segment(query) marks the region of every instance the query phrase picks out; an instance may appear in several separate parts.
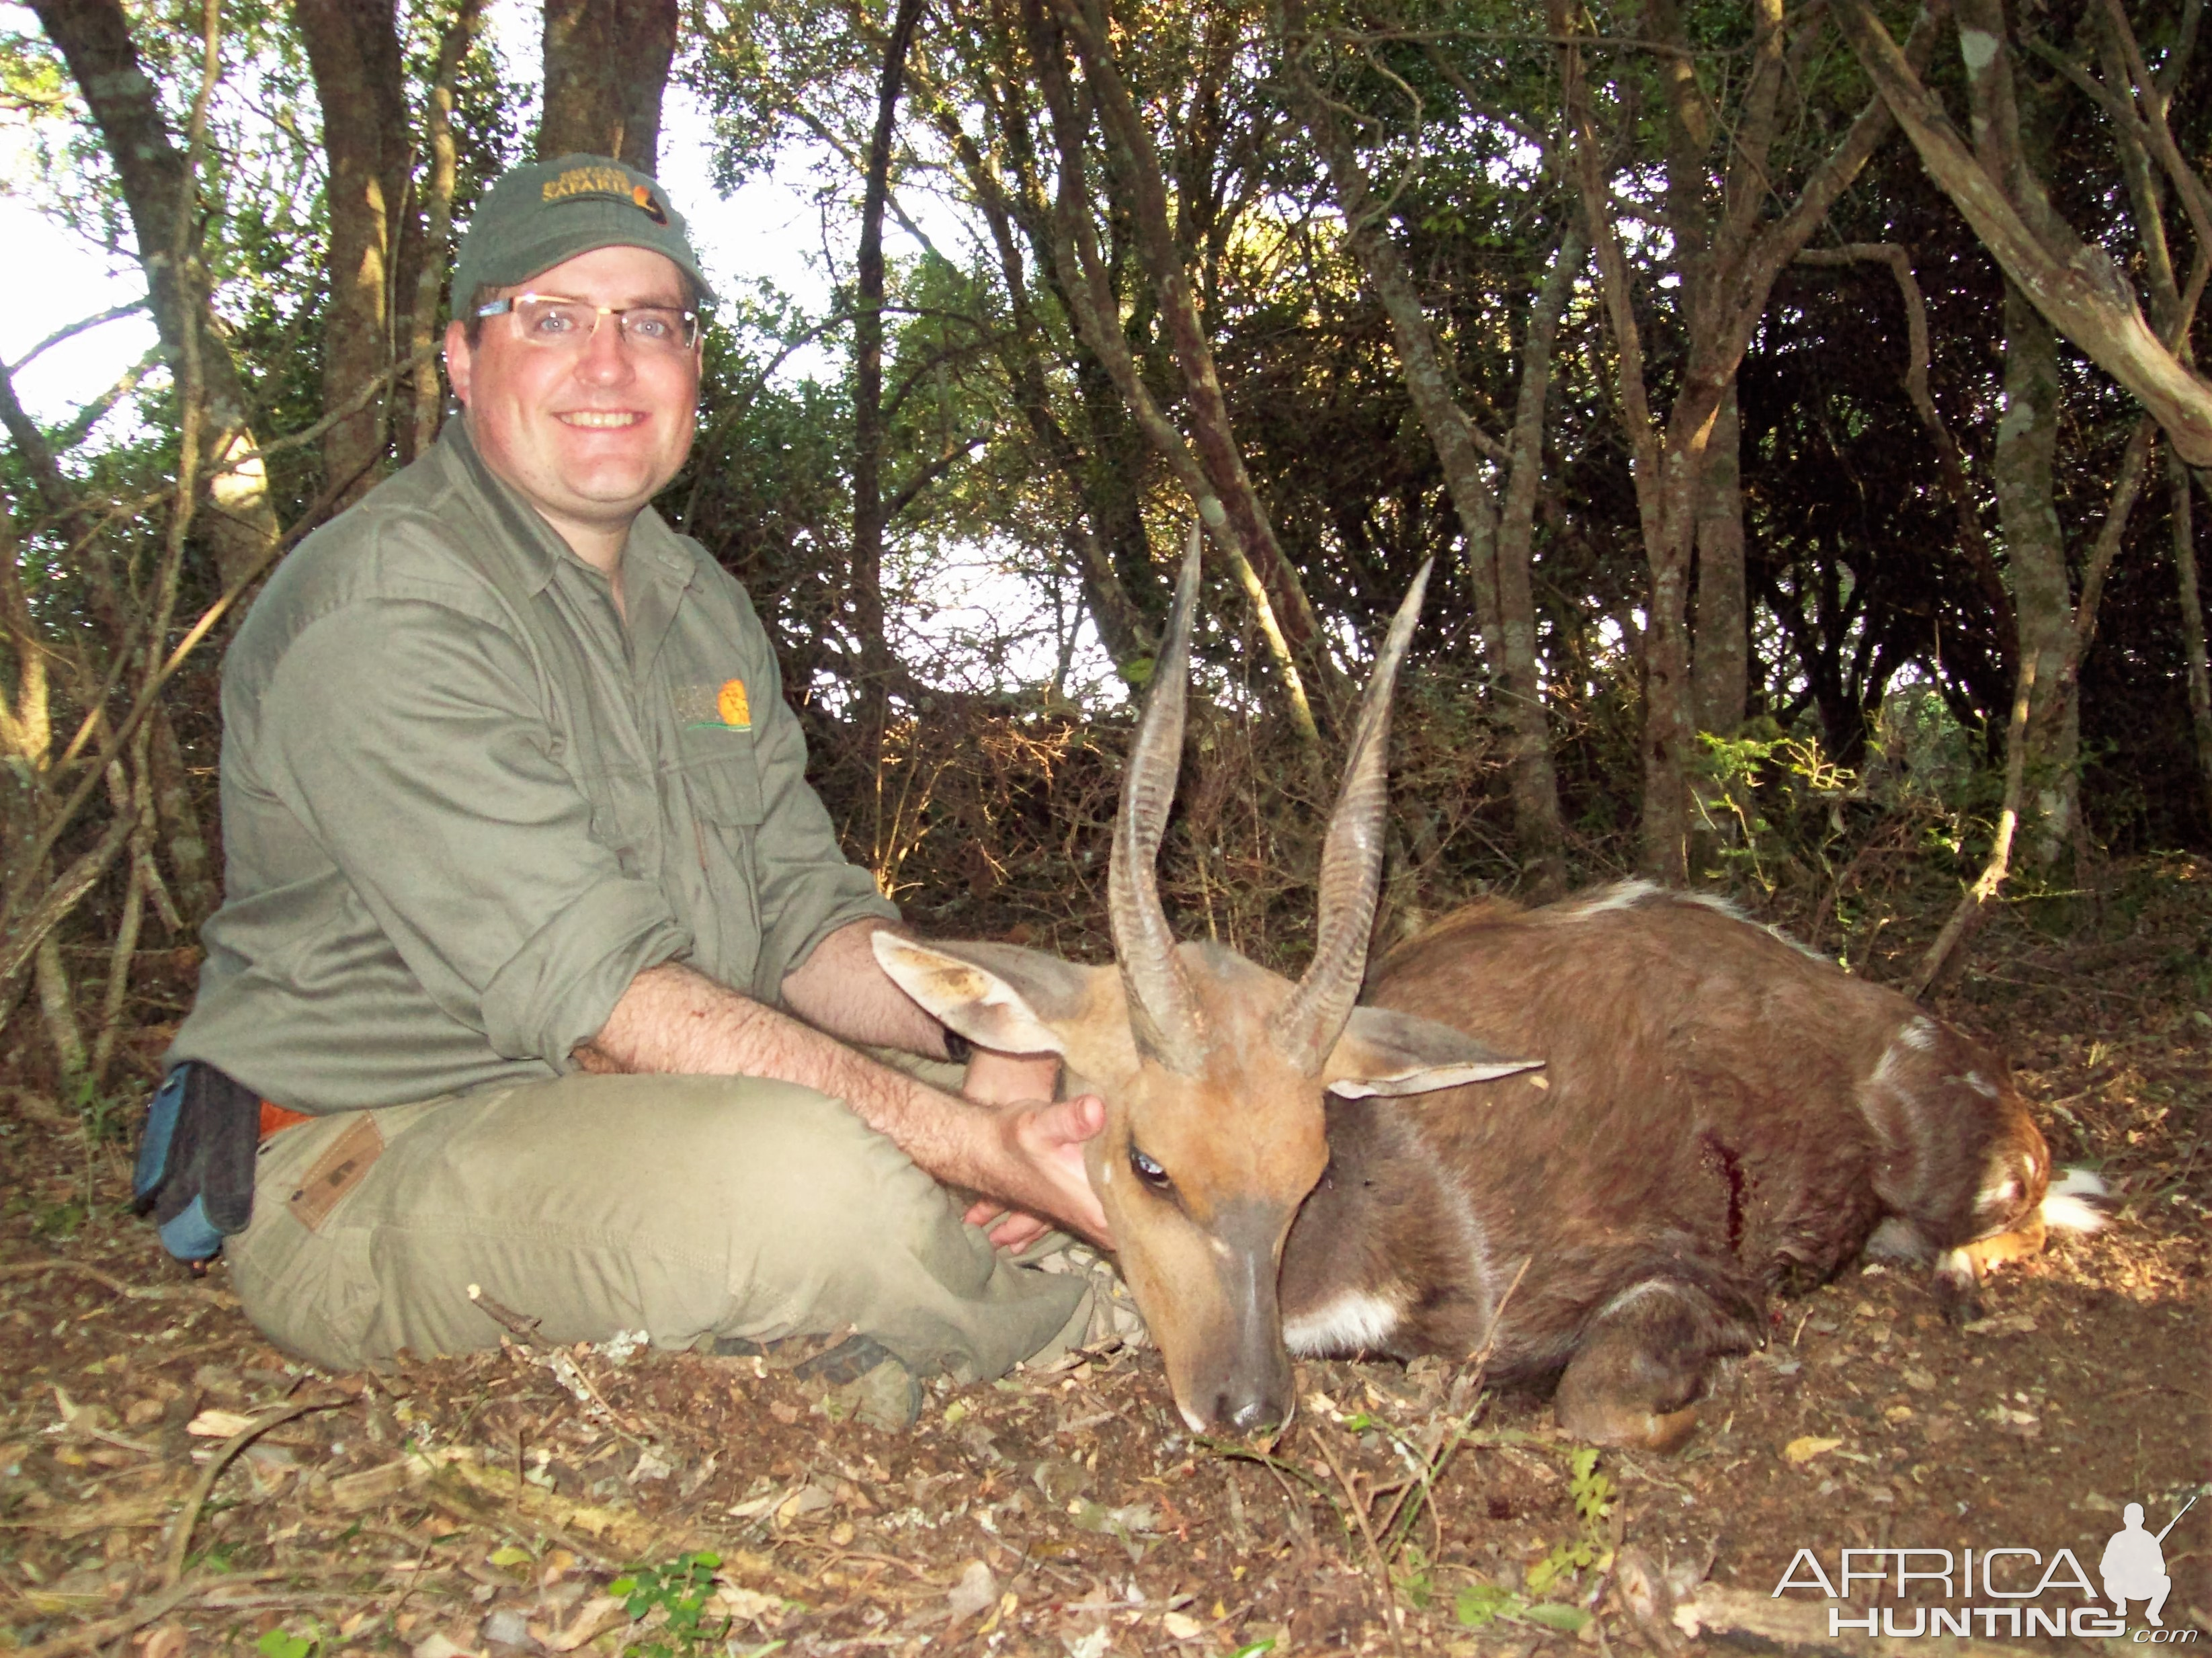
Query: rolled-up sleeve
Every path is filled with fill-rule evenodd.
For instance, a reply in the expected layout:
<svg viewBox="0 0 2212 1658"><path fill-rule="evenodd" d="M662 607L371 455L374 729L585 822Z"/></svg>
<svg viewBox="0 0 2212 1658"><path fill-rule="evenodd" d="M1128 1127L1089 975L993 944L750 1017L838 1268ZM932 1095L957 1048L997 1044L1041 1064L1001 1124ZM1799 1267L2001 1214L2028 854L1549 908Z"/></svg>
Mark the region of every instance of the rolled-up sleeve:
<svg viewBox="0 0 2212 1658"><path fill-rule="evenodd" d="M376 598L349 602L313 620L289 643L257 710L269 786L333 861L423 990L455 1021L479 1031L499 1055L567 1068L573 1048L598 1033L636 972L686 951L691 941L657 884L624 872L615 853L592 834L592 804L562 763L544 684L525 645L484 617L428 599Z"/></svg>

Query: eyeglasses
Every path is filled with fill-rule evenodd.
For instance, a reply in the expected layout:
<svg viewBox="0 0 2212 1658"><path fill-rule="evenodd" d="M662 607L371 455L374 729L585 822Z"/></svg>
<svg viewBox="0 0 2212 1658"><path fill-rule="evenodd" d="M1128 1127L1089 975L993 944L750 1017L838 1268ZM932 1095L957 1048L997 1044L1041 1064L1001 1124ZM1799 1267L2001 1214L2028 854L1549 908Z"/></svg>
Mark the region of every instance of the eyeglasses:
<svg viewBox="0 0 2212 1658"><path fill-rule="evenodd" d="M614 318L621 341L641 352L659 354L691 351L698 343L702 321L696 311L665 306L607 307L567 297L526 293L495 301L475 310L479 319L509 313L515 318L517 336L526 343L563 351L580 352L595 335L601 318Z"/></svg>

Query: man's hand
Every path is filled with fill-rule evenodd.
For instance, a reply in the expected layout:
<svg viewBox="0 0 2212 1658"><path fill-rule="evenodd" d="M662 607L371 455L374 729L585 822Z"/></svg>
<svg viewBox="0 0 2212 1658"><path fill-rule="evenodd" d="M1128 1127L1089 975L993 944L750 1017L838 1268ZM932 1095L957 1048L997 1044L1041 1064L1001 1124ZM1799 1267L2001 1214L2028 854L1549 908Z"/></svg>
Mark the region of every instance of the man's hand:
<svg viewBox="0 0 2212 1658"><path fill-rule="evenodd" d="M979 1103L999 1105L1054 1099L1058 1091L1061 1060L1056 1054L1012 1054L977 1047L969 1055L961 1090L964 1097Z"/></svg>
<svg viewBox="0 0 2212 1658"><path fill-rule="evenodd" d="M978 1103L1012 1108L1051 1100L1057 1091L1060 1077L1060 1058L1052 1054L1014 1055L978 1048L970 1057L963 1086L963 1096ZM964 1217L968 1224L984 1227L995 1247L1012 1254L1029 1248L1055 1228L1055 1222L993 1199L982 1199L971 1206ZM1083 1145L1103 1126L1103 1105L1094 1121L1087 1111L1079 1121L1088 1125L1071 1142L1062 1139L1060 1130L1048 1130L1037 1154L1048 1159L1072 1160L1074 1178L1080 1180L1090 1217L1079 1228L1102 1242L1108 1242L1103 1212L1098 1210L1083 1165ZM1092 1096L1062 1103L1080 1108L1097 1102Z"/></svg>
<svg viewBox="0 0 2212 1658"><path fill-rule="evenodd" d="M1085 1144L1105 1127L1105 1105L1097 1096L1087 1095L1060 1102L1025 1101L1000 1106L1000 1129L1009 1156L1035 1171L1036 1190L1012 1193L1020 1206L1010 1210L1002 1203L985 1199L970 1206L967 1223L987 1227L993 1244L1011 1252L1027 1248L1057 1226L1069 1227L1106 1248L1114 1247L1110 1227L1090 1182L1084 1158Z"/></svg>

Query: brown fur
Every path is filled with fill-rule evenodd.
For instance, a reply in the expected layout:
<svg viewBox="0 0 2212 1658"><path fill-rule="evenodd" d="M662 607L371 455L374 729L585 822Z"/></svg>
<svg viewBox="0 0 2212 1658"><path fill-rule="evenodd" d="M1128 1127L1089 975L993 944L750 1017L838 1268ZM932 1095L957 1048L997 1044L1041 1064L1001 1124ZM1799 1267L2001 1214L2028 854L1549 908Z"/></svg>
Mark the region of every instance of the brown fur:
<svg viewBox="0 0 2212 1658"><path fill-rule="evenodd" d="M1913 1253L1936 1255L2037 1223L2050 1157L2000 1058L1890 991L1855 978L1716 906L1644 888L1621 888L1528 912L1494 902L1455 913L1392 953L1370 975L1368 1002L1449 1024L1502 1051L1543 1057L1544 1071L1429 1095L1328 1103L1331 1167L1291 1229L1279 1293L1291 1326L1357 1294L1402 1309L1386 1351L1463 1357L1490 1343L1492 1375L1534 1383L1560 1374L1560 1419L1589 1436L1660 1446L1680 1440L1715 1362L1763 1342L1770 1294L1816 1285L1856 1256L1887 1216ZM1972 1264L1947 1283L1957 1312L1971 1308Z"/></svg>

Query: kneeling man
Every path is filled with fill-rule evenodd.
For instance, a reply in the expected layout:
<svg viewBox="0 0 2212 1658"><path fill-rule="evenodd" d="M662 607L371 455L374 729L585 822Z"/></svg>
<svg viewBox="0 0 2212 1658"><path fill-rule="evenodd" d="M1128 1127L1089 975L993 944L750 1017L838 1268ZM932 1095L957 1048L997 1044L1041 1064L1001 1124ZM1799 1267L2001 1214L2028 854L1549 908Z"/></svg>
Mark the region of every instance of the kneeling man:
<svg viewBox="0 0 2212 1658"><path fill-rule="evenodd" d="M2124 1620L2130 1599L2147 1600L2145 1616L2151 1625L2162 1627L2161 1611L2171 1588L2171 1580L2165 1569L2160 1536L2148 1533L2143 1525L2144 1511L2141 1503L2130 1503L2124 1508L2124 1528L2112 1536L2100 1562L2100 1572L2106 1594Z"/></svg>
<svg viewBox="0 0 2212 1658"><path fill-rule="evenodd" d="M998 1241L1033 1240L1047 1220L1103 1241L1107 1225L1082 1172L1081 1144L1103 1123L1096 1099L1052 1102L1055 1072L1042 1061L975 1055L960 1098L863 1056L851 1042L950 1058L945 1035L880 972L867 938L896 914L841 852L826 811L804 780L805 750L765 633L740 585L648 505L684 462L693 438L704 283L682 220L652 179L605 158L575 155L510 171L480 203L457 259L446 364L462 406L434 449L301 544L267 584L225 661L222 782L228 897L209 925L199 995L169 1058L265 1104L251 1220L224 1248L247 1314L277 1344L327 1367L493 1346L501 1333L470 1285L566 1343L642 1327L657 1345L743 1344L855 1329L915 1371L982 1379L1082 1335L1092 1309L1085 1278L1021 1266L964 1217L948 1185L987 1193L1009 1212Z"/></svg>

